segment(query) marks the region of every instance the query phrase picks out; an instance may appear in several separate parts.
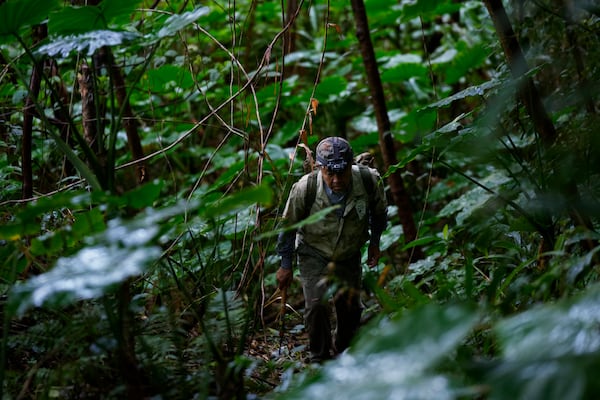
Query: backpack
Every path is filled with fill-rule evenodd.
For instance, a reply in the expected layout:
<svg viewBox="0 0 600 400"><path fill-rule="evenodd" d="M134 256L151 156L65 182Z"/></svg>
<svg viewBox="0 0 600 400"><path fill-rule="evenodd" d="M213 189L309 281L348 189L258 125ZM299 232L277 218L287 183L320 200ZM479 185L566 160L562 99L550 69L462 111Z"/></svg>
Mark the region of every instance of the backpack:
<svg viewBox="0 0 600 400"><path fill-rule="evenodd" d="M317 180L318 170L313 170L308 177L308 178L306 195L304 201L305 218L308 216L316 197L317 185ZM363 186L369 198L368 202L369 204L368 210L370 211L373 205L375 189L369 168L363 165L359 164L358 165L362 180Z"/></svg>

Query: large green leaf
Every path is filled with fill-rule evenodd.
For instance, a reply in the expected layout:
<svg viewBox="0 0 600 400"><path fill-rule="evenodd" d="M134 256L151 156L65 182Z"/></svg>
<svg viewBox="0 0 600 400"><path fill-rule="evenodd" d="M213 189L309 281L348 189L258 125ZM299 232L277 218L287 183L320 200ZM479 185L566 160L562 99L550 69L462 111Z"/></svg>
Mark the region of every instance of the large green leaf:
<svg viewBox="0 0 600 400"><path fill-rule="evenodd" d="M45 213L50 213L63 208L78 210L87 208L91 205L92 197L91 193L85 192L82 193L72 192L58 194L50 197L44 197L29 203L17 213L13 215L12 220L8 223L0 224L0 240L5 240L10 241L19 240L26 236L39 233L40 229L40 221Z"/></svg>
<svg viewBox="0 0 600 400"><path fill-rule="evenodd" d="M297 223L287 226L283 227L279 229L264 233L256 237L256 241L270 237L277 236L279 233L287 231L295 231L303 226L316 223L320 221L336 209L339 208L339 205L335 205L333 206L327 207L317 212L310 215L306 218Z"/></svg>
<svg viewBox="0 0 600 400"><path fill-rule="evenodd" d="M150 70L147 72L147 76L149 84L149 89L155 92L162 92L173 93L175 89L181 89L186 90L191 88L194 84L193 77L189 71L180 67L173 65L164 65L159 68Z"/></svg>
<svg viewBox="0 0 600 400"><path fill-rule="evenodd" d="M60 258L54 268L48 272L34 277L27 281L15 286L10 298L10 310L20 314L32 307L39 307L43 305L63 306L77 300L99 297L105 293L113 286L123 281L129 277L137 275L144 271L147 264L157 259L161 252L159 247L148 245L158 232L158 228L145 226L125 225L118 221L103 234L102 243L87 246L82 249L72 256Z"/></svg>
<svg viewBox="0 0 600 400"><path fill-rule="evenodd" d="M480 318L469 308L460 306L442 307L433 304L429 304L411 311L394 320L384 319L377 324L364 327L358 340L349 351L341 355L334 361L325 364L315 377L305 381L297 388L285 394L284 398L289 399L323 398L332 399L455 399L473 392L470 388L454 383L451 378L436 371L437 364L462 342Z"/></svg>
<svg viewBox="0 0 600 400"><path fill-rule="evenodd" d="M200 215L208 219L222 215L235 212L253 205L260 204L267 206L271 204L273 196L272 190L265 185L245 189L237 193L228 196L205 206L200 209Z"/></svg>
<svg viewBox="0 0 600 400"><path fill-rule="evenodd" d="M441 217L446 217L456 214L456 223L460 225L476 211L483 207L489 200L494 198L494 195L481 187L477 186L464 194L458 198L451 201L437 214ZM510 181L511 178L500 172L495 172L480 180L490 190L496 190L505 183Z"/></svg>
<svg viewBox="0 0 600 400"><path fill-rule="evenodd" d="M446 82L449 84L453 84L457 82L466 75L468 71L474 70L480 67L490 57L490 49L485 44L477 43L471 46L461 41L456 45L456 49L460 51L458 53L453 59L449 66L445 71L446 77Z"/></svg>
<svg viewBox="0 0 600 400"><path fill-rule="evenodd" d="M58 35L79 34L87 32L110 29L113 25L118 25L128 22L131 15L139 2L135 1L109 0L103 0L98 6L66 7L58 11L51 14L48 21L48 30L50 35Z"/></svg>
<svg viewBox="0 0 600 400"><path fill-rule="evenodd" d="M482 96L486 95L488 91L494 88L500 84L500 82L496 80L490 80L479 85L471 86L461 91L439 101L433 103L427 106L427 108L436 108L445 107L451 104L455 101L464 99L469 97L478 96Z"/></svg>
<svg viewBox="0 0 600 400"><path fill-rule="evenodd" d="M439 0L418 0L416 1L406 2L402 9L402 21L408 21L414 18L421 18L425 21L430 21L442 15L452 13L460 10L461 5L450 0L441 1Z"/></svg>
<svg viewBox="0 0 600 400"><path fill-rule="evenodd" d="M140 35L129 31L97 30L73 35L63 36L52 40L47 44L42 46L37 50L37 54L47 55L51 57L59 56L64 58L68 57L71 52L84 52L88 55L92 55L98 49L105 46L111 47L121 45L132 41L140 37Z"/></svg>
<svg viewBox="0 0 600 400"><path fill-rule="evenodd" d="M40 23L47 17L51 11L57 7L58 0L8 0L0 5L0 38L5 36L18 35L21 29Z"/></svg>
<svg viewBox="0 0 600 400"><path fill-rule="evenodd" d="M155 36L158 40L175 34L179 31L185 28L194 23L201 17L205 15L209 14L210 10L208 7L199 7L195 9L195 10L181 14L176 14L171 16L166 20L164 24L160 29Z"/></svg>
<svg viewBox="0 0 600 400"><path fill-rule="evenodd" d="M594 286L584 294L573 300L562 301L555 305L540 306L498 323L496 329L503 356L485 374L492 388L491 399L511 400L517 398L526 398L532 400L550 400L595 398L600 388L597 378L597 372L600 367L600 287Z"/></svg>
<svg viewBox="0 0 600 400"><path fill-rule="evenodd" d="M382 82L387 83L401 83L406 81L412 78L423 78L427 77L428 72L426 66L420 63L405 63L383 71L381 78Z"/></svg>
<svg viewBox="0 0 600 400"><path fill-rule="evenodd" d="M15 285L9 299L9 311L21 314L33 307L40 307L45 305L64 306L78 300L94 298L101 296L129 277L141 274L151 262L155 261L161 254L161 250L155 242L161 232L161 223L186 211L188 205L182 204L162 210L149 209L131 221L125 221L119 218L109 221L107 229L101 233L86 239L86 246L70 256L59 258L56 264L50 271Z"/></svg>
<svg viewBox="0 0 600 400"><path fill-rule="evenodd" d="M318 85L315 91L315 97L321 102L332 102L341 96L342 92L347 89L347 83L345 79L341 76L331 76L323 79Z"/></svg>

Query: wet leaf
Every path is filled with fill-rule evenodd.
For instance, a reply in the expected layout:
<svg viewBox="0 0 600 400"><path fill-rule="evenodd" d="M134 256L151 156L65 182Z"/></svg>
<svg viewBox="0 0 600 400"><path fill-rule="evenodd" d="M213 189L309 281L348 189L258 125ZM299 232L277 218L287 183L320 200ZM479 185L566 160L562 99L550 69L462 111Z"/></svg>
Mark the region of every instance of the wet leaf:
<svg viewBox="0 0 600 400"><path fill-rule="evenodd" d="M339 205L335 205L323 209L319 211L312 214L305 219L295 224L269 232L266 232L258 236L257 236L256 240L261 240L270 237L277 236L280 232L296 230L303 226L316 223L323 219L323 218L336 209L339 208Z"/></svg>
<svg viewBox="0 0 600 400"><path fill-rule="evenodd" d="M377 324L363 328L362 333L349 352L343 354L336 360L325 364L316 377L303 383L297 390L286 393L285 399L321 398L339 399L454 399L472 392L470 388L455 384L451 378L435 372L436 364L457 346L466 336L478 320L478 315L467 307L445 307L430 304L413 310L394 320L384 319Z"/></svg>
<svg viewBox="0 0 600 400"><path fill-rule="evenodd" d="M58 35L79 34L92 31L103 30L111 28L116 22L121 23L127 23L138 2L134 1L108 0L104 0L97 6L65 7L50 15L48 23L48 30L50 35Z"/></svg>
<svg viewBox="0 0 600 400"><path fill-rule="evenodd" d="M141 36L136 33L126 31L98 30L72 35L64 36L54 39L49 43L40 47L35 53L54 57L58 56L64 58L68 57L71 52L83 52L88 55L91 55L98 49L105 46L111 47L120 45L133 41Z"/></svg>
<svg viewBox="0 0 600 400"><path fill-rule="evenodd" d="M589 398L600 389L597 381L596 372L600 366L600 288L596 285L579 297L553 305L540 306L498 323L496 329L502 352L500 359L486 374L487 379L493 388L491 398L506 400L521 398L536 400L549 400Z"/></svg>
<svg viewBox="0 0 600 400"><path fill-rule="evenodd" d="M158 228L139 226L124 226L116 223L103 234L105 240L95 245L85 247L70 257L60 258L53 269L46 273L34 277L23 283L15 285L10 297L9 310L21 314L33 307L40 307L44 305L63 306L78 300L94 298L102 295L115 285L122 282L132 276L138 275L144 271L146 266L160 255L161 251L157 246L149 245L151 240L155 238L158 232Z"/></svg>
<svg viewBox="0 0 600 400"><path fill-rule="evenodd" d="M470 97L479 96L483 96L490 90L498 86L500 82L495 80L491 80L479 85L471 86L461 91L443 99L427 106L427 108L432 108L436 109L441 107L445 107L451 104L455 101L464 99Z"/></svg>
<svg viewBox="0 0 600 400"><path fill-rule="evenodd" d="M206 218L211 218L229 213L235 212L236 210L245 209L253 205L259 204L268 205L271 203L273 194L271 190L268 186L264 185L246 189L204 206L200 210L200 215Z"/></svg>
<svg viewBox="0 0 600 400"><path fill-rule="evenodd" d="M456 214L456 223L460 225L475 212L485 206L487 202L495 197L494 195L480 187L475 187L460 197L451 201L439 212L439 216L450 216ZM481 180L482 184L493 190L497 189L501 185L509 181L511 179L502 173L496 172Z"/></svg>
<svg viewBox="0 0 600 400"><path fill-rule="evenodd" d="M156 35L157 39L161 39L165 37L174 35L179 31L194 23L201 17L209 14L210 10L208 7L199 7L195 9L195 10L181 14L176 14L169 17Z"/></svg>
<svg viewBox="0 0 600 400"><path fill-rule="evenodd" d="M125 221L119 218L109 221L107 229L103 232L86 239L86 246L72 255L59 258L54 267L47 272L15 285L9 297L8 310L13 313L21 314L31 308L48 305L55 306L64 306L79 300L98 297L108 292L116 285L131 277L143 273L148 265L160 256L162 250L155 243L161 232L161 222L184 213L188 207L197 208L198 204L181 204L161 210L149 209L131 221Z"/></svg>
<svg viewBox="0 0 600 400"><path fill-rule="evenodd" d="M21 29L40 23L46 18L51 11L57 7L58 2L55 0L9 0L0 4L0 37L14 35L18 35Z"/></svg>

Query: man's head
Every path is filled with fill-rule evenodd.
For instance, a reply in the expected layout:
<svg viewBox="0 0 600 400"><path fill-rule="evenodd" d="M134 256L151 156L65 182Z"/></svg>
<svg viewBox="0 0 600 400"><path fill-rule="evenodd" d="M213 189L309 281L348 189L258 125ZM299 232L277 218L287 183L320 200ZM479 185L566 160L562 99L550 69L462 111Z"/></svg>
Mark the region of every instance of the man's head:
<svg viewBox="0 0 600 400"><path fill-rule="evenodd" d="M317 165L321 168L322 174L326 184L335 192L345 192L349 189L351 181L351 168L353 161L353 152L351 146L345 139L338 137L329 137L322 140L318 145L316 151L316 155Z"/></svg>

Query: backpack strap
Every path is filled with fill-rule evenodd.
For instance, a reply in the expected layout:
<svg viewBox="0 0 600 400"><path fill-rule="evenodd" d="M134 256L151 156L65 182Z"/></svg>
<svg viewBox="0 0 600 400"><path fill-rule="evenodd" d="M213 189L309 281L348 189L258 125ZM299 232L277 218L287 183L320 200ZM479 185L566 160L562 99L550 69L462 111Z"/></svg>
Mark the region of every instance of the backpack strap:
<svg viewBox="0 0 600 400"><path fill-rule="evenodd" d="M365 167L361 165L359 165L359 169L361 176L363 185L370 199L373 197L374 189L373 180L371 176L371 174L368 167Z"/></svg>
<svg viewBox="0 0 600 400"><path fill-rule="evenodd" d="M307 182L307 188L305 197L304 202L304 218L308 217L313 204L316 198L317 184L317 178L318 170L314 170L309 174Z"/></svg>

